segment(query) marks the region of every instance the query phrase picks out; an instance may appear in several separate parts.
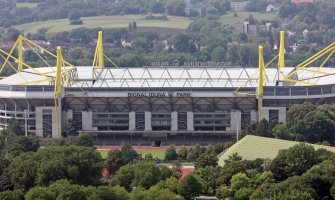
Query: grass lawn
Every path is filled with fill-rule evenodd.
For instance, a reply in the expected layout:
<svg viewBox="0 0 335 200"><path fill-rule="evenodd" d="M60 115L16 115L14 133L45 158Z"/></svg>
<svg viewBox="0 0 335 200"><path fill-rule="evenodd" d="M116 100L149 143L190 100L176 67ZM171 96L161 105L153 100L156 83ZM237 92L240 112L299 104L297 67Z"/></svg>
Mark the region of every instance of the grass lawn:
<svg viewBox="0 0 335 200"><path fill-rule="evenodd" d="M251 15L253 15L254 19L261 20L272 20L276 18L277 14L275 13L269 13L251 12L238 12L237 15L239 16L235 17L234 18L234 13L228 13L220 17L219 21L225 25L230 25L238 23L242 23Z"/></svg>
<svg viewBox="0 0 335 200"><path fill-rule="evenodd" d="M164 159L165 151L166 150L138 150L137 152L141 154L142 154L143 159L147 153L148 154L151 153L155 159L157 156L160 159ZM104 159L106 157L109 150L98 150L98 151Z"/></svg>
<svg viewBox="0 0 335 200"><path fill-rule="evenodd" d="M26 34L29 33L36 33L37 30L41 28L49 28L49 33L53 33L67 31L81 27L92 28L102 27L103 28L113 28L128 27L129 23L136 20L138 28L147 27L167 28L180 29L186 29L191 22L188 18L182 17L172 16L168 16L169 21L149 20L145 20L145 15L117 15L113 16L86 17L81 18L83 25L70 25L69 19L64 19L45 21L34 22L16 26L15 27Z"/></svg>
<svg viewBox="0 0 335 200"><path fill-rule="evenodd" d="M31 8L35 8L39 5L36 3L16 3L16 7L20 7L18 8L24 7Z"/></svg>

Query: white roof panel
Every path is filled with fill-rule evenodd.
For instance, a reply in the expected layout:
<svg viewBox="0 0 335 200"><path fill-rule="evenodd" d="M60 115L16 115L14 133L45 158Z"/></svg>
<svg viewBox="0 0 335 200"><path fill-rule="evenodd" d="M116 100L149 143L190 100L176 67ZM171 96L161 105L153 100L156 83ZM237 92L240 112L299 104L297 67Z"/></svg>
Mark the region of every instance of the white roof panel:
<svg viewBox="0 0 335 200"><path fill-rule="evenodd" d="M74 74L76 82L71 85L72 87L157 87L238 87L242 86L247 87L257 87L258 83L258 68L174 68L176 67L168 68L96 68L94 75L92 67L77 67ZM49 85L49 81L43 76L37 73L37 71L50 77L55 77L55 72L56 68L44 67L45 68L26 69L22 72L10 76L0 80L0 84L5 85ZM321 84L331 84L335 83L335 75L332 75L335 71L333 68L325 68L321 71L331 73L331 75L313 79L308 81L312 83ZM268 68L266 71L266 86L275 86L279 71L275 68ZM313 76L315 72L305 71L299 71L297 74L300 80L309 78ZM295 68L283 68L279 75L281 79ZM317 70L317 68L308 68L312 70ZM95 79L94 85L92 86L93 82L93 76ZM315 76L324 76L321 73ZM304 84L295 84L299 86Z"/></svg>

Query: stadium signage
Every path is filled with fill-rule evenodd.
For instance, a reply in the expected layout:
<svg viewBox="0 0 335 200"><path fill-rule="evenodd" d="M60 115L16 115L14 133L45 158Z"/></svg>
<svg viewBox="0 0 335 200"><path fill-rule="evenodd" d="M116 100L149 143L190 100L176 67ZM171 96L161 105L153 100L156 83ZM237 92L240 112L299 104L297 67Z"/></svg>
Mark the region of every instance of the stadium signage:
<svg viewBox="0 0 335 200"><path fill-rule="evenodd" d="M187 92L174 92L170 91L172 92L142 92L128 93L128 97L135 98L160 98L175 97L180 98L187 97L191 97L191 93Z"/></svg>

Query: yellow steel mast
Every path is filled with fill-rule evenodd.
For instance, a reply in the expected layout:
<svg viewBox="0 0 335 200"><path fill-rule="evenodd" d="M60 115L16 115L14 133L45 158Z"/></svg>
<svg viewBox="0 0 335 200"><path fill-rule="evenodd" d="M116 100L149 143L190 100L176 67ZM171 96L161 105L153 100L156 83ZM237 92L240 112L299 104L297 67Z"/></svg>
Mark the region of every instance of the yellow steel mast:
<svg viewBox="0 0 335 200"><path fill-rule="evenodd" d="M21 72L23 68L23 37L21 34L18 39L18 72Z"/></svg>
<svg viewBox="0 0 335 200"><path fill-rule="evenodd" d="M57 134L58 138L61 138L61 116L60 118L61 112L61 105L62 87L62 74L61 72L63 64L63 60L62 56L61 47L58 46L57 49L57 67L56 71L55 88L55 108L56 118Z"/></svg>
<svg viewBox="0 0 335 200"><path fill-rule="evenodd" d="M105 54L104 56L103 43L103 35L102 31L99 31L98 36L97 44L95 53L93 62L93 66L104 67L104 58Z"/></svg>
<svg viewBox="0 0 335 200"><path fill-rule="evenodd" d="M284 31L280 31L280 42L279 51L278 66L280 70L285 67L285 33Z"/></svg>
<svg viewBox="0 0 335 200"><path fill-rule="evenodd" d="M259 123L262 119L262 110L263 92L263 88L265 84L265 78L266 80L265 73L264 59L263 54L263 46L259 46L259 68L258 91L258 111Z"/></svg>

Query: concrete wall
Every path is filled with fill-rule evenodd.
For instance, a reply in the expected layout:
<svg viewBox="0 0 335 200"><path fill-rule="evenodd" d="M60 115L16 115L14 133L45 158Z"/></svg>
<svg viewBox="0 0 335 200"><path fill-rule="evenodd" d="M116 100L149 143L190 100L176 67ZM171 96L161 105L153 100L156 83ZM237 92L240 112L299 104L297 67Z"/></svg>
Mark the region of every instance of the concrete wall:
<svg viewBox="0 0 335 200"><path fill-rule="evenodd" d="M253 124L254 123L258 121L258 114L256 110L251 110L250 115L250 120Z"/></svg>
<svg viewBox="0 0 335 200"><path fill-rule="evenodd" d="M65 128L66 130L66 125L67 125L69 120L72 119L73 119L73 111L70 109L66 111L62 111L62 115L61 119L62 123L62 130L66 131Z"/></svg>
<svg viewBox="0 0 335 200"><path fill-rule="evenodd" d="M146 111L145 114L145 131L151 131L152 129L152 122L151 117L152 119L151 112Z"/></svg>
<svg viewBox="0 0 335 200"><path fill-rule="evenodd" d="M82 127L84 131L87 130L93 130L93 115L92 111L82 111Z"/></svg>
<svg viewBox="0 0 335 200"><path fill-rule="evenodd" d="M51 110L52 120L52 138L58 138L59 136L57 132L57 126L61 127L60 128L61 133L62 131L62 124L63 118L67 117L61 113L59 124L57 124L55 108L53 107L36 107L35 111L36 119L36 135L39 136L43 137L43 110Z"/></svg>
<svg viewBox="0 0 335 200"><path fill-rule="evenodd" d="M235 130L241 131L241 111L239 110L231 110L231 117L230 122L231 126L226 128L228 129L226 130L232 130L237 131Z"/></svg>
<svg viewBox="0 0 335 200"><path fill-rule="evenodd" d="M134 111L130 111L132 112L129 112L129 130L132 131L136 130L136 113Z"/></svg>
<svg viewBox="0 0 335 200"><path fill-rule="evenodd" d="M35 110L36 127L36 135L42 137L43 137L43 107L36 107Z"/></svg>
<svg viewBox="0 0 335 200"><path fill-rule="evenodd" d="M194 129L194 113L192 112L187 112L187 131L193 131Z"/></svg>
<svg viewBox="0 0 335 200"><path fill-rule="evenodd" d="M178 131L178 113L177 111L173 111L171 114L171 131Z"/></svg>
<svg viewBox="0 0 335 200"><path fill-rule="evenodd" d="M263 118L269 121L269 111L272 110L278 110L278 122L285 123L286 123L287 114L286 109L286 107L263 107L261 111L262 113L262 118Z"/></svg>

